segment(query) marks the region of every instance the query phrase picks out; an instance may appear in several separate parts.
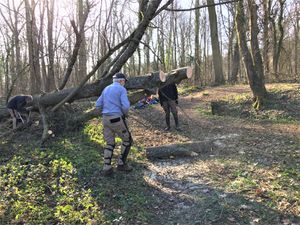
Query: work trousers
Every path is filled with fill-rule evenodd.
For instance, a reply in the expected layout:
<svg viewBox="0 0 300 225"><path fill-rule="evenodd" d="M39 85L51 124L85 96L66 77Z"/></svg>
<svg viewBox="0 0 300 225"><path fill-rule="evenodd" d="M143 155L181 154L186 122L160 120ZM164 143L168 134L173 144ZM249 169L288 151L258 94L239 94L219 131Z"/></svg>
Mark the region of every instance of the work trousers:
<svg viewBox="0 0 300 225"><path fill-rule="evenodd" d="M179 125L178 117L178 113L175 100L170 100L162 102L162 106L164 110L165 114L165 118L167 127L169 128L170 126L170 112L172 112L174 119L176 127L180 126Z"/></svg>
<svg viewBox="0 0 300 225"><path fill-rule="evenodd" d="M125 118L120 117L116 116L105 116L105 114L102 118L104 138L106 142L106 146L104 150L104 170L112 168L111 167L111 162L115 145L115 137L117 136L121 138L122 140L121 150L121 154L118 160L118 165L124 165L126 162L127 157L129 153L132 143L132 139L131 134L128 129Z"/></svg>

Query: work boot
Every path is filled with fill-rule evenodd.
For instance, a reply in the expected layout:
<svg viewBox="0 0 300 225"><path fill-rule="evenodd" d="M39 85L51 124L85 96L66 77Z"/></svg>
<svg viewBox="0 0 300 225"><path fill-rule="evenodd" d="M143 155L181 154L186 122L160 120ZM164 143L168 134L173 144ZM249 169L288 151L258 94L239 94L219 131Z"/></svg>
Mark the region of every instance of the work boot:
<svg viewBox="0 0 300 225"><path fill-rule="evenodd" d="M168 126L163 130L168 131L170 130L170 127Z"/></svg>
<svg viewBox="0 0 300 225"><path fill-rule="evenodd" d="M170 117L168 116L166 116L165 120L166 118L166 125L167 125L165 129L163 130L168 131L170 130Z"/></svg>
<svg viewBox="0 0 300 225"><path fill-rule="evenodd" d="M108 169L103 169L102 171L103 175L109 177L107 176L111 176L113 172L113 168L112 167Z"/></svg>
<svg viewBox="0 0 300 225"><path fill-rule="evenodd" d="M105 176L109 176L113 173L113 169L111 165L105 164L104 165L102 171L103 175Z"/></svg>
<svg viewBox="0 0 300 225"><path fill-rule="evenodd" d="M133 170L133 168L127 164L122 164L124 165L119 165L117 166L117 170L120 171L129 172Z"/></svg>

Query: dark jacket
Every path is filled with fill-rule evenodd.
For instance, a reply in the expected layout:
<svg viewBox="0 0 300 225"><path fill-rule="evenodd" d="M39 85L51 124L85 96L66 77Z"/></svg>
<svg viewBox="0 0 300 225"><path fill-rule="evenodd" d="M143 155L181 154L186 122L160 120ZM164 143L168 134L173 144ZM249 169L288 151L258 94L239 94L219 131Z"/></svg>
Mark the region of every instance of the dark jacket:
<svg viewBox="0 0 300 225"><path fill-rule="evenodd" d="M17 111L21 111L20 112L25 110L26 102L26 96L13 96L15 97L11 98L7 104L7 108L12 109Z"/></svg>
<svg viewBox="0 0 300 225"><path fill-rule="evenodd" d="M161 106L164 101L173 100L178 100L178 91L176 86L173 82L173 84L170 84L165 86L160 89L159 90L158 92L160 104L161 104Z"/></svg>

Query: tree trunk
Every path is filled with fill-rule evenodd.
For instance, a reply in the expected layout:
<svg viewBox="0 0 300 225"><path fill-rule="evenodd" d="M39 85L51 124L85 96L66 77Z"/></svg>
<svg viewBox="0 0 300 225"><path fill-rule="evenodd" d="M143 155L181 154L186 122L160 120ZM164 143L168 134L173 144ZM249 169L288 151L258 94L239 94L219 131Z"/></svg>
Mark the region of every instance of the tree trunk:
<svg viewBox="0 0 300 225"><path fill-rule="evenodd" d="M31 4L29 4L29 0L25 0L26 20L26 29L28 46L30 73L30 89L32 94L36 94L40 92L41 82L40 62L39 61L39 48L37 39L38 37L37 26L36 28L35 11L34 9L35 5L34 0L31 0Z"/></svg>
<svg viewBox="0 0 300 225"><path fill-rule="evenodd" d="M299 35L300 31L299 27L300 19L300 9L299 5L300 5L298 1L298 4L296 6L296 22L294 27L295 31L293 32L295 32L294 36L295 34L294 40L295 38L295 70L294 68L295 73L295 77L297 80L298 72L298 68L299 64L298 60L299 56Z"/></svg>
<svg viewBox="0 0 300 225"><path fill-rule="evenodd" d="M181 24L179 25L180 27L180 45L181 47L179 51L180 51L180 59L179 66L182 67L186 64L186 39L187 37L185 36L186 32L186 29L185 24Z"/></svg>
<svg viewBox="0 0 300 225"><path fill-rule="evenodd" d="M194 80L194 85L199 85L201 79L200 78L201 71L200 67L201 61L200 42L200 10L198 9L196 10L195 11L195 60L194 65L195 63L194 70L194 77L193 82ZM195 5L195 7L199 7L200 5L200 0L196 0Z"/></svg>
<svg viewBox="0 0 300 225"><path fill-rule="evenodd" d="M144 46L145 58L145 68L144 72L148 73L150 70L150 51L149 47L150 45L150 40L152 32L149 30L148 30L145 35L146 39L146 45L147 45L149 46Z"/></svg>
<svg viewBox="0 0 300 225"><path fill-rule="evenodd" d="M273 65L275 76L278 78L276 79L280 79L279 72L279 61L281 53L283 41L284 31L282 22L283 18L283 14L285 2L287 0L279 0L280 7L279 11L280 9L278 20L278 26L279 32L278 43L274 42L274 54ZM276 27L273 28L276 29Z"/></svg>
<svg viewBox="0 0 300 225"><path fill-rule="evenodd" d="M78 4L77 10L78 16L78 24L80 24L80 36L81 40L79 51L78 60L78 73L80 77L81 77L85 77L87 74L87 59L86 40L85 35L84 26L81 26L83 24L85 24L86 18L88 13L86 12L89 11L88 6L87 6L83 4L83 0L78 0L77 4ZM79 77L79 81L81 81L81 80Z"/></svg>
<svg viewBox="0 0 300 225"><path fill-rule="evenodd" d="M246 20L244 10L243 1L241 0L237 3L237 12L235 20L236 20L236 26L239 44L243 58L243 61L246 68L246 71L250 86L252 92L254 97L255 102L254 106L257 110L258 109L262 106L263 100L266 96L267 92L263 81L259 75L258 74L256 70L253 58L252 58L246 42L246 32L245 28L246 26L245 22Z"/></svg>
<svg viewBox="0 0 300 225"><path fill-rule="evenodd" d="M217 18L215 8L215 6L212 6L208 7L210 26L211 40L213 57L214 73L215 76L214 81L214 85L219 85L224 83L224 78L222 60L222 56L220 50L220 46L218 37ZM214 0L207 0L207 4L214 4Z"/></svg>
<svg viewBox="0 0 300 225"><path fill-rule="evenodd" d="M234 46L234 49L232 61L232 67L231 65L232 70L231 70L229 78L229 82L233 84L237 82L238 73L239 69L240 61L240 52L238 42L236 42Z"/></svg>
<svg viewBox="0 0 300 225"><path fill-rule="evenodd" d="M54 49L53 34L53 30L54 10L54 1L56 0L48 0L50 1L46 1L47 12L48 26L47 32L48 36L48 58L49 62L48 67L48 73L46 77L45 86L45 91L48 92L56 89L55 80L54 61Z"/></svg>
<svg viewBox="0 0 300 225"><path fill-rule="evenodd" d="M166 69L165 56L165 43L163 35L163 33L159 28L157 32L158 48L158 55L161 60L161 63L160 68L161 66L162 70L165 70ZM161 18L161 24L162 28L160 29L164 29L164 27L163 18ZM158 60L159 62L159 59Z"/></svg>
<svg viewBox="0 0 300 225"><path fill-rule="evenodd" d="M250 24L251 44L251 50L252 58L254 63L255 69L259 78L263 84L264 86L264 72L262 59L259 46L258 39L259 29L257 23L257 12L258 8L255 2L255 0L248 0L248 4L250 15Z"/></svg>
<svg viewBox="0 0 300 225"><path fill-rule="evenodd" d="M263 0L263 13L264 11L263 20L263 59L265 72L264 70L265 75L270 73L270 69L269 64L270 66L269 54L270 42L269 31L269 27L270 19L269 21L270 16L271 0Z"/></svg>
<svg viewBox="0 0 300 225"><path fill-rule="evenodd" d="M21 61L22 63L21 57L20 40L20 31L18 27L19 26L19 22L18 15L19 13L15 6L15 4L13 0L14 18L14 29L13 33L15 52L15 66L16 64L15 73L15 77L17 77L21 78L21 72L22 68ZM22 83L22 81L20 78L19 82ZM21 91L22 94L22 90L18 90ZM20 89L22 89L21 87Z"/></svg>

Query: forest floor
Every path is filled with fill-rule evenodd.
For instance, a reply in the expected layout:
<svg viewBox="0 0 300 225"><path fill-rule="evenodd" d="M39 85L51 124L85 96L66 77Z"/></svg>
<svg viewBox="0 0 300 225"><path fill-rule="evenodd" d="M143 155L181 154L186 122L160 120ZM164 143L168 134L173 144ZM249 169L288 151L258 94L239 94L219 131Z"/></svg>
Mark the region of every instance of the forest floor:
<svg viewBox="0 0 300 225"><path fill-rule="evenodd" d="M253 110L251 106L251 93L248 85L221 86L201 89L193 88L181 88L178 109L182 131L176 131L173 125L171 131L165 132L164 114L160 105L152 105L142 109L132 109L128 122L134 141L134 146L128 160L134 168L133 172L126 174L116 172L109 178L101 176L102 157L103 137L101 137L101 122L97 119L93 119L82 129L53 137L46 149L39 149L36 144L40 130L33 127L17 136L13 140L1 139L0 174L0 224L133 224L176 224L180 225L209 224L261 224L265 225L274 224L300 224L300 84L267 84L271 96L260 111ZM162 159L146 159L145 150L149 148L179 144L185 149L193 151L189 144L208 140L213 145L187 157L172 156ZM219 115L211 115L211 102L217 101L226 105L225 110ZM31 144L26 144L26 140L32 140Z"/></svg>

